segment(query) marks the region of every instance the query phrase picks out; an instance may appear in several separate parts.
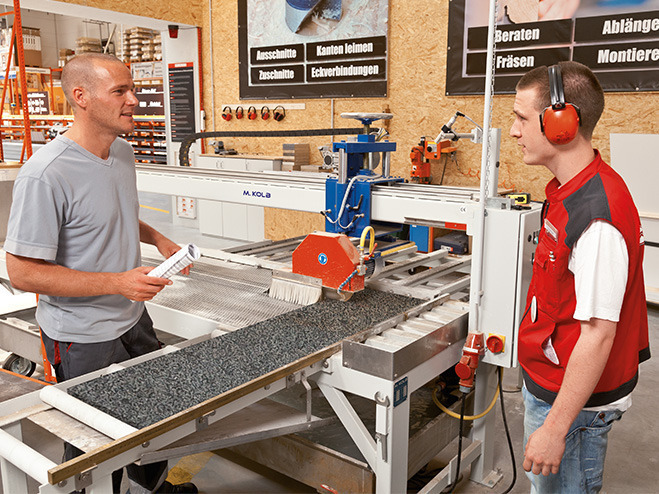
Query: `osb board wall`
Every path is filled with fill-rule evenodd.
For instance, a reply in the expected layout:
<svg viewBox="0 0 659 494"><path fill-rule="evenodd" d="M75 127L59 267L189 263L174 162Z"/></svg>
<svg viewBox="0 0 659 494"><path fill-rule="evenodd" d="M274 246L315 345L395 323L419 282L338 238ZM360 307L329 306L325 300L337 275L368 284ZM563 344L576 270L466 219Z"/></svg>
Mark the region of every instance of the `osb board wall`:
<svg viewBox="0 0 659 494"><path fill-rule="evenodd" d="M239 101L237 6L236 0L211 0L214 74L210 74L210 60L208 46L208 15L203 18L205 107L209 110L211 86L214 79L215 130L274 130L329 127L334 116L335 126L354 126L353 122L340 119L340 113L360 111L380 112L386 109L395 115L387 127L398 147L392 158L392 172L397 175L409 177L409 151L423 134L435 138L441 126L458 110L482 124L483 115L483 96L446 97L445 90L448 14L449 0L391 0L389 20L389 86L387 98L369 99L335 99L333 117L329 100L294 100L306 104L304 111L289 111L283 122L235 120L226 122L220 118L223 105L240 103L246 107L252 104L259 109L265 104L271 108L288 101ZM659 104L656 93L630 94L607 94L605 112L594 136L594 146L600 149L604 158L609 159L609 134L618 132L659 133L659 124L656 114ZM492 125L503 130L499 185L529 192L534 199L544 199L544 187L552 175L543 168L525 166L515 140L507 136L513 121L513 96L496 96L492 113ZM279 239L306 233L312 229L322 229L324 225L321 215L268 209L266 213L266 237ZM444 184L479 186L477 170L480 166L481 146L462 140L458 145L458 167L451 163L447 166ZM227 139L225 143L241 152L281 155L281 139ZM312 164L320 164L320 157L315 147L328 143L328 138L298 138L290 141L310 142ZM461 118L455 128L466 133L474 126ZM434 182L440 179L443 162L433 165Z"/></svg>
<svg viewBox="0 0 659 494"><path fill-rule="evenodd" d="M203 16L206 11L207 3L205 0L189 0L182 2L175 0L167 0L159 2L151 0L58 0L66 3L77 4L85 6L159 19L193 25L201 25Z"/></svg>
<svg viewBox="0 0 659 494"><path fill-rule="evenodd" d="M445 97L448 12L449 0L390 0L389 15L389 79L388 98L335 99L333 116L330 100L293 100L306 104L305 110L289 110L284 121L235 119L227 122L221 119L222 107L227 104L260 107L266 103L272 110L277 104L287 104L290 100L244 101L239 100L237 6L237 0L191 0L186 2L139 0L66 0L73 3L202 26L203 91L207 130L277 130L331 127L332 119L337 127L353 127L357 122L340 118L342 112L372 112L391 111L395 116L386 126L399 149L392 156L392 173L409 177L409 150L424 135L434 138L442 125L458 110L482 124L483 114L483 96ZM609 157L609 133L659 133L659 122L656 116L659 105L658 93L606 93L606 110L594 135L593 142L607 161ZM495 96L491 125L503 130L499 182L501 186L531 193L533 199L544 199L544 186L551 176L544 168L525 166L516 141L507 135L514 118L511 111L514 98L510 96ZM324 222L321 215L278 210L266 210L266 237L278 239L304 234L314 229L324 229ZM480 166L481 146L462 140L458 145L458 167L449 163L444 180L444 184L479 186L477 171ZM241 152L280 155L282 140L269 138L254 139L225 139L225 144ZM320 157L315 148L329 143L329 138L295 138L287 142L306 142L310 144L312 164L320 164ZM473 125L461 118L454 129L467 133ZM433 166L432 172L435 182L441 177L442 162ZM212 37L213 66L211 71L210 47ZM211 92L215 98L211 109Z"/></svg>

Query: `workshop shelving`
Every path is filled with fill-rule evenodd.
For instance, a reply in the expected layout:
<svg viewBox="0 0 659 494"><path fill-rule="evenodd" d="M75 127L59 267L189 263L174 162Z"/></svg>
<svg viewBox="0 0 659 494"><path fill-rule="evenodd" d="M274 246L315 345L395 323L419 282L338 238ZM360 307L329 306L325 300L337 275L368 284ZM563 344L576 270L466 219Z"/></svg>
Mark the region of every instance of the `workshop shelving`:
<svg viewBox="0 0 659 494"><path fill-rule="evenodd" d="M18 61L18 70L21 94L26 96L27 92L23 39L23 33L21 17L20 0L13 0L14 10L3 12L1 16L14 15L14 23L11 29L10 41L6 61L6 67L4 73L4 81L2 85L2 95L0 98L0 117L2 117L4 108L5 99L9 84L9 75L13 53L14 41L16 46L16 53ZM29 159L32 154L32 147L27 98L23 97L21 102L24 134L19 160L22 163L25 155ZM0 160L5 161L4 151L0 139Z"/></svg>
<svg viewBox="0 0 659 494"><path fill-rule="evenodd" d="M133 146L137 161L141 163L154 164L166 164L167 160L165 133L164 101L163 78L155 75L156 69L155 64L151 63L151 70L144 71L144 64L135 64L131 68L136 86L136 95L140 103L135 109L135 131L127 139ZM135 77L145 75L149 77Z"/></svg>
<svg viewBox="0 0 659 494"><path fill-rule="evenodd" d="M135 116L135 131L123 137L132 144L137 162L152 164L167 164L167 157L165 127L165 117L147 117ZM25 133L22 116L16 115L5 115L0 118L0 129L5 150L6 159L18 161ZM73 116L50 115L46 116L40 116L30 115L29 119L31 131L31 136L36 148L55 137L57 129L69 126L73 121Z"/></svg>
<svg viewBox="0 0 659 494"><path fill-rule="evenodd" d="M165 117L143 117L135 116L135 129L133 133L125 137L132 145L135 153L136 161L140 163L155 164L167 164L167 158L165 122Z"/></svg>

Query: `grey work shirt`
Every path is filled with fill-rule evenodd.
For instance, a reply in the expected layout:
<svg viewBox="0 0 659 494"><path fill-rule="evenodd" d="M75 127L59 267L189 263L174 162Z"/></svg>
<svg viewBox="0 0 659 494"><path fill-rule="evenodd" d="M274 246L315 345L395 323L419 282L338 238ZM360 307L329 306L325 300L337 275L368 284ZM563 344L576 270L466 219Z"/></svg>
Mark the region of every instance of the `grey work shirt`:
<svg viewBox="0 0 659 494"><path fill-rule="evenodd" d="M121 272L140 266L139 222L139 209L133 151L127 142L118 137L113 143L107 160L100 159L62 134L35 153L21 169L15 182L6 240L4 250L15 255L43 260L76 270L90 272ZM143 303L134 303L120 295L107 295L88 297L59 297L42 295L37 310L37 320L43 331L53 340L64 342L93 343L118 338L138 321L144 309Z"/></svg>

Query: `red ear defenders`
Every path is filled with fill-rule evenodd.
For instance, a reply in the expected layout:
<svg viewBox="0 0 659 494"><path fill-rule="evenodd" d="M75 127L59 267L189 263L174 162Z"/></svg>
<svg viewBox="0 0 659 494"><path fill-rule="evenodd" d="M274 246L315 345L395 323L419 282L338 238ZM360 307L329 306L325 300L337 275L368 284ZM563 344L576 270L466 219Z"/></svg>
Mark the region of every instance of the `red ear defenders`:
<svg viewBox="0 0 659 494"><path fill-rule="evenodd" d="M551 65L548 70L551 106L545 108L540 115L540 122L541 130L549 141L555 144L566 144L572 141L577 135L578 129L581 124L580 109L576 105L565 102L564 91L560 66L556 65Z"/></svg>
<svg viewBox="0 0 659 494"><path fill-rule="evenodd" d="M285 109L283 106L279 105L273 109L273 119L276 121L280 121L284 119L285 117Z"/></svg>
<svg viewBox="0 0 659 494"><path fill-rule="evenodd" d="M237 120L238 119L242 119L244 115L244 110L242 106L237 106L235 111Z"/></svg>
<svg viewBox="0 0 659 494"><path fill-rule="evenodd" d="M247 115L250 120L255 120L257 117L257 112L255 107L253 106L251 106L248 108Z"/></svg>
<svg viewBox="0 0 659 494"><path fill-rule="evenodd" d="M231 120L232 116L232 112L231 107L227 106L225 106L222 111L222 115L221 116L223 120L227 121Z"/></svg>
<svg viewBox="0 0 659 494"><path fill-rule="evenodd" d="M264 121L265 120L269 119L270 115L270 108L269 110L268 106L263 106L261 109L261 117Z"/></svg>

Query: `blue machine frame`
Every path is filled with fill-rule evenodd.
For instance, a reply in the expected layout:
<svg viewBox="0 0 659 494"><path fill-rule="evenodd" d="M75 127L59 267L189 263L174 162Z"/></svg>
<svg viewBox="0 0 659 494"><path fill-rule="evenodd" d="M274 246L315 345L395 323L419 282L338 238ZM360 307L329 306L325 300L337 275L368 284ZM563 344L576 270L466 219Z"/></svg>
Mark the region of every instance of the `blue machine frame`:
<svg viewBox="0 0 659 494"><path fill-rule="evenodd" d="M350 236L360 236L364 228L371 224L371 187L376 184L380 184L405 181L402 177L376 175L371 169L363 168L364 160L369 153L383 153L382 163L385 161L384 155L396 150L396 143L390 142L375 142L375 136L371 134L359 134L356 141L343 141L333 144L333 152L345 153L345 162L339 164L346 167L344 173L339 172L340 178L331 177L326 180L326 232L344 233Z"/></svg>

